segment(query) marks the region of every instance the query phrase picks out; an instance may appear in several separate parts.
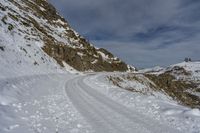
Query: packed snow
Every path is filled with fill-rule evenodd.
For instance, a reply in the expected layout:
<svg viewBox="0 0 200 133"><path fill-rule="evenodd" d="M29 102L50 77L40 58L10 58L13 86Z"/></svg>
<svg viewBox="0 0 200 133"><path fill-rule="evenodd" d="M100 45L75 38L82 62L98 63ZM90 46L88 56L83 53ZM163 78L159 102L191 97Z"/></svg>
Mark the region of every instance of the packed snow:
<svg viewBox="0 0 200 133"><path fill-rule="evenodd" d="M109 132L114 133L118 132L131 133L135 131L144 133L151 132L155 133L156 132L174 132L195 133L200 132L200 113L199 109L193 109L180 105L165 95L158 93L153 96L151 95L145 95L138 93L133 93L114 86L106 79L106 76L120 73L92 73L84 74L56 73L54 74L44 74L6 78L2 78L0 81L0 132L23 133L31 132L44 133L62 133L66 132L73 133L90 133L97 132L95 133ZM143 89L143 85L134 83L135 87Z"/></svg>
<svg viewBox="0 0 200 133"><path fill-rule="evenodd" d="M180 105L176 102L162 93L158 93L153 95L145 95L138 93L133 93L129 91L122 89L112 85L111 83L104 78L102 77L105 77L110 74L99 74L101 75L90 76L92 77L88 77L83 81L87 84L94 88L101 93L122 104L129 108L137 111L145 116L151 117L153 119L160 121L165 122L172 127L175 128L181 132L189 133L196 133L200 132L200 124L199 126L200 118L200 110L198 109L193 109Z"/></svg>
<svg viewBox="0 0 200 133"><path fill-rule="evenodd" d="M65 92L65 82L75 76L71 74L49 74L47 75L42 75L24 76L15 78L5 79L0 80L0 132L3 133L9 132L10 133L53 133L57 132L62 133L67 132L71 133L75 133L79 132L84 133L93 132L91 127L74 107Z"/></svg>

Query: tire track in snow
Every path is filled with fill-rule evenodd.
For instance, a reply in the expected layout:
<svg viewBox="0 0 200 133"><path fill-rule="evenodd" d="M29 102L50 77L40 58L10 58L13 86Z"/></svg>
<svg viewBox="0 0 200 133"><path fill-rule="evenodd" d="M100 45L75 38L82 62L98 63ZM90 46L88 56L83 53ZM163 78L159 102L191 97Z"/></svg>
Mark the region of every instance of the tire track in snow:
<svg viewBox="0 0 200 133"><path fill-rule="evenodd" d="M105 132L110 133L117 133L117 132L121 133L121 132L125 133L142 132L146 133L150 132L154 133L158 133L162 132L163 133L168 132L172 133L173 132L179 132L175 129L173 129L157 121L142 115L135 111L131 110L128 108L112 100L106 96L85 84L83 81L88 76L81 76L83 77L78 77L68 81L66 84L66 92L69 98L70 98L72 102L79 111L93 127L96 132L99 133Z"/></svg>

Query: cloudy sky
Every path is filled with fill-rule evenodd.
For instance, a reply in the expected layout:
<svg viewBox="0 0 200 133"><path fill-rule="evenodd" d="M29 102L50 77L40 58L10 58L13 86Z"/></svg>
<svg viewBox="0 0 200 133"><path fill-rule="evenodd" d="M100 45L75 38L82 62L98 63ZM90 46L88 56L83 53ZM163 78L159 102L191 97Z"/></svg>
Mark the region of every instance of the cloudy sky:
<svg viewBox="0 0 200 133"><path fill-rule="evenodd" d="M195 60L200 60L200 0L49 0L57 9L64 18L69 22L72 27L96 46L106 48L126 62L135 66L142 68L156 66L156 65L165 66L183 61L184 57L190 57Z"/></svg>

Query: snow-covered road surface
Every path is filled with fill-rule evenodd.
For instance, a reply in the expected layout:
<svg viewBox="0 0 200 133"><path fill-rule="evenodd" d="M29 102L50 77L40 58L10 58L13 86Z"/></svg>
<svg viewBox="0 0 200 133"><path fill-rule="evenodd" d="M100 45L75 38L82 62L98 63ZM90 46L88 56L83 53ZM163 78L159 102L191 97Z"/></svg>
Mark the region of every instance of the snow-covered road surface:
<svg viewBox="0 0 200 133"><path fill-rule="evenodd" d="M73 104L82 115L92 126L96 133L152 133L163 133L167 132L171 133L175 133L179 132L179 131L170 127L166 124L151 118L143 115L138 112L128 108L125 106L111 99L105 95L101 93L95 89L95 86L92 87L86 84L84 81L89 76L80 76L69 80L66 84L66 92Z"/></svg>
<svg viewBox="0 0 200 133"><path fill-rule="evenodd" d="M163 99L162 95L158 95L162 98L133 93L111 85L105 78L106 75L117 73L96 73L84 75L80 74L73 74L67 73L61 74L55 73L57 74L48 74L16 77L10 78L4 78L0 79L0 133L147 133L151 132L156 133L163 133L167 132L174 133L180 132L187 133L199 133L200 129L200 114L198 109L189 109L179 105L168 99Z"/></svg>
<svg viewBox="0 0 200 133"><path fill-rule="evenodd" d="M65 92L65 83L70 79L74 78L76 75L68 74L46 74L44 75L40 75L24 76L13 78L0 80L0 133L78 133L84 133L93 132L89 124L88 124L74 107L70 101Z"/></svg>

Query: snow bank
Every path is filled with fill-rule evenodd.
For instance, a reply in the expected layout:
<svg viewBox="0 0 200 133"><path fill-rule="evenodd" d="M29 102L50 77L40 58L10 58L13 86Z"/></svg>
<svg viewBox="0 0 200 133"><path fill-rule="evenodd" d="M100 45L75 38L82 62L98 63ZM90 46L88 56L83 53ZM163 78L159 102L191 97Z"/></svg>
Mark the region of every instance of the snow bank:
<svg viewBox="0 0 200 133"><path fill-rule="evenodd" d="M91 76L84 80L84 82L91 86L95 86L96 89L100 92L106 95L114 100L119 102L124 105L147 116L160 121L165 122L177 129L181 132L188 133L195 133L200 132L200 110L198 109L191 109L187 107L179 105L179 104L165 95L161 93L158 93L153 96L154 95L144 95L140 93L133 93L117 87L109 83L105 78L105 77L110 74L101 74L97 75Z"/></svg>

